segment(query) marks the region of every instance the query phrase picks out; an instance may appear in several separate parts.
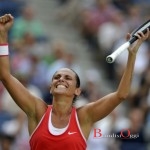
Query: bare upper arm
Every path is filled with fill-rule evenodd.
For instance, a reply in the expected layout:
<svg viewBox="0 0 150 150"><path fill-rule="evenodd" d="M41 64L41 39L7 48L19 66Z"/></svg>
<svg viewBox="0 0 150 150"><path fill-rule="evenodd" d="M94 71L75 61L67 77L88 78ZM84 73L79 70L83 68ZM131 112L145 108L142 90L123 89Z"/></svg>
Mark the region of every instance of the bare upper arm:
<svg viewBox="0 0 150 150"><path fill-rule="evenodd" d="M92 123L96 123L95 122L100 120L107 116L107 115L113 111L116 107L117 106L121 103L122 99L119 98L117 92L115 92L110 94L109 94L94 102L88 104L84 106L83 110L84 109L83 113L84 112L85 113L84 116L87 116Z"/></svg>
<svg viewBox="0 0 150 150"><path fill-rule="evenodd" d="M115 107L119 105L121 101L117 94L117 92L115 92L110 94L109 94L94 102L89 103L82 107L77 109L78 113L78 117L80 125L85 136L87 135L87 137L89 133L93 124L98 121L104 118L105 117L115 109Z"/></svg>
<svg viewBox="0 0 150 150"><path fill-rule="evenodd" d="M39 107L43 107L43 108L46 107L46 103L45 105L44 101L37 97L31 94L26 87L19 82L16 78L11 75L10 74L9 78L6 79L8 80L2 81L5 87L13 99L16 103L28 116L32 116L32 117L36 115L37 108ZM40 111L40 108L39 110L42 114L42 109Z"/></svg>
<svg viewBox="0 0 150 150"><path fill-rule="evenodd" d="M25 112L28 118L28 127L30 135L34 131L38 124L41 119L45 113L47 109L48 106L47 105L43 100L38 97L37 97L30 93L26 87L14 77L11 75L9 76L3 80L2 81L5 87L11 96L12 98L18 106L19 107Z"/></svg>

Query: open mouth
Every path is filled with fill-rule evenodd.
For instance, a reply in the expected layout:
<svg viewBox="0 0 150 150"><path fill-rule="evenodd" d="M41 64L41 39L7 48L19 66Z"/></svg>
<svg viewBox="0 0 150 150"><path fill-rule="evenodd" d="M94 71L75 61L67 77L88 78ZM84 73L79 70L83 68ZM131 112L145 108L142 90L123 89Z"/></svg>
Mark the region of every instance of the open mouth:
<svg viewBox="0 0 150 150"><path fill-rule="evenodd" d="M55 87L57 88L67 88L67 86L60 84Z"/></svg>

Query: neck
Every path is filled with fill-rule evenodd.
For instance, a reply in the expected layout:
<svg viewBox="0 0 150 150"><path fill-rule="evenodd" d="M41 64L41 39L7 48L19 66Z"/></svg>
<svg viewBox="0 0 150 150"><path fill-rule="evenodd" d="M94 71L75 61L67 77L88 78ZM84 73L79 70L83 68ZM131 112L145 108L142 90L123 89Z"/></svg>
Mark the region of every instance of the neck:
<svg viewBox="0 0 150 150"><path fill-rule="evenodd" d="M54 98L53 100L53 104L52 113L60 117L60 118L66 116L70 115L72 108L72 101L69 97L69 100L68 98L64 98L58 99Z"/></svg>

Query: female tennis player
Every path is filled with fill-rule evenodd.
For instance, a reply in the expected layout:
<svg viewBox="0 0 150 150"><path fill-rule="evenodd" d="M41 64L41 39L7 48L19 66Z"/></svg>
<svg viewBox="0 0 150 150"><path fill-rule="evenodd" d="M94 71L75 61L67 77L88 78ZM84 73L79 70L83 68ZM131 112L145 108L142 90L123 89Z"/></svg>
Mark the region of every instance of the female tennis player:
<svg viewBox="0 0 150 150"><path fill-rule="evenodd" d="M127 65L119 85L117 89L113 92L91 103L85 105L79 108L73 107L73 103L76 97L80 95L81 91L80 86L80 80L77 74L72 70L68 68L63 68L57 71L53 76L50 88L50 92L53 96L53 101L52 105L48 105L41 99L32 95L11 73L10 70L9 60L8 33L13 24L14 18L11 14L7 14L0 17L0 79L5 87L19 107L25 112L28 118L28 126L30 137L30 144L31 150L58 150L62 149L71 150L86 150L86 141L88 138L91 129L94 123L100 120L105 117L117 106L124 100L126 99L129 93L133 71L137 53L140 46L150 35L148 28L146 34L141 33L141 32L137 34L138 40L131 45L128 49L129 53L128 58ZM127 34L128 38L130 38L130 34Z"/></svg>

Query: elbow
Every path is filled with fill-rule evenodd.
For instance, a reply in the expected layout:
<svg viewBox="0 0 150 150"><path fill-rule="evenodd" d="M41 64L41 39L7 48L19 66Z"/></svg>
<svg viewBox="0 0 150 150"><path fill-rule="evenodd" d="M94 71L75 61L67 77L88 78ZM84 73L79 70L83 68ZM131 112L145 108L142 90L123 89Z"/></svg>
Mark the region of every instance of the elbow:
<svg viewBox="0 0 150 150"><path fill-rule="evenodd" d="M129 95L129 93L119 93L118 91L117 96L120 101L126 100Z"/></svg>

